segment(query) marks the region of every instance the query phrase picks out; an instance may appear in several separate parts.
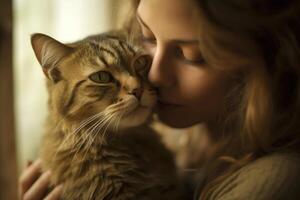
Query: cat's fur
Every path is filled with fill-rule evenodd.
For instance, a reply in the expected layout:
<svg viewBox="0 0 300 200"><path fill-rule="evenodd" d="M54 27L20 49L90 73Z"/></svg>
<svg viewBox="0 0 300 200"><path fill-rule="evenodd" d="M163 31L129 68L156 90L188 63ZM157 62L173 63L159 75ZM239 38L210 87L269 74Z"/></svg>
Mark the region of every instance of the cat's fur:
<svg viewBox="0 0 300 200"><path fill-rule="evenodd" d="M42 141L41 150L41 156L44 170L51 169L51 182L54 186L62 182L64 190L62 200L86 200L95 199L104 200L151 199L155 200L182 199L173 158L160 141L159 137L145 123L149 118L156 101L156 94L145 78L149 65L149 61L146 56L141 55L141 51L128 41L124 35L115 32L90 37L71 44L63 44L48 36L41 34L34 34L31 40L34 51L47 77L47 85L49 93L49 116L47 120L47 129Z"/></svg>

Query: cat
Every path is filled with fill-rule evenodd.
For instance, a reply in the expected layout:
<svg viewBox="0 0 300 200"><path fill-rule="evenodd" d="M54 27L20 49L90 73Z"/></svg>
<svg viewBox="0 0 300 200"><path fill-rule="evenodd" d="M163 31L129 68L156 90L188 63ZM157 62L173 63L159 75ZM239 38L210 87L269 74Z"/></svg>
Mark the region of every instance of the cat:
<svg viewBox="0 0 300 200"><path fill-rule="evenodd" d="M169 200L183 199L182 188L179 183L173 156L161 142L159 136L147 125L151 118L156 102L156 91L146 79L151 63L151 58L143 53L142 49L121 31L114 31L92 36L73 43L64 44L46 35L39 33L32 35L31 40L32 47L47 79L49 116L46 121L46 130L41 143L40 156L43 163L43 170L51 170L51 186L63 183L62 200L129 200L138 199Z"/></svg>

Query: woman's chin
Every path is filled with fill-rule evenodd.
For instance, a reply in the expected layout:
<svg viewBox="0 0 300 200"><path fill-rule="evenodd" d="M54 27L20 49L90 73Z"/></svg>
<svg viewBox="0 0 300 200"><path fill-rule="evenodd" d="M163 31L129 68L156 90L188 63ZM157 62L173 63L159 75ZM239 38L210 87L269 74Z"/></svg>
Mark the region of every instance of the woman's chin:
<svg viewBox="0 0 300 200"><path fill-rule="evenodd" d="M196 124L197 123L187 123L182 121L172 120L159 118L160 121L166 125L172 128L182 129L190 127Z"/></svg>
<svg viewBox="0 0 300 200"><path fill-rule="evenodd" d="M198 120L200 119L194 119L189 116L189 115L176 113L177 112L171 113L159 112L158 110L157 114L158 120L170 127L175 128L181 129L190 127L196 124L200 123L202 122Z"/></svg>

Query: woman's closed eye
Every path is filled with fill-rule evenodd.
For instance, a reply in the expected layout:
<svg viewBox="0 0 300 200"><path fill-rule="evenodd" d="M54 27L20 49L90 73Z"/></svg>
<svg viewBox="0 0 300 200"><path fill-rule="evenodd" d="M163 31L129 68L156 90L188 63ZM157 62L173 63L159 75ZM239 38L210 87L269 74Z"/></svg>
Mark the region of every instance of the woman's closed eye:
<svg viewBox="0 0 300 200"><path fill-rule="evenodd" d="M175 58L180 60L187 64L194 65L201 65L205 64L205 61L202 56L199 49L198 42L197 40L181 40L175 39L177 40L171 40L169 45L168 51L170 51L171 55ZM143 21L140 17L141 16L137 15L137 19L139 23L141 32L140 34L140 38L141 42L145 49L150 51L150 52L156 49L157 45L157 40L155 36L148 26Z"/></svg>
<svg viewBox="0 0 300 200"><path fill-rule="evenodd" d="M205 61L203 57L198 53L194 50L192 50L185 48L178 47L174 47L174 54L177 59L179 59L188 64L195 65L205 64Z"/></svg>

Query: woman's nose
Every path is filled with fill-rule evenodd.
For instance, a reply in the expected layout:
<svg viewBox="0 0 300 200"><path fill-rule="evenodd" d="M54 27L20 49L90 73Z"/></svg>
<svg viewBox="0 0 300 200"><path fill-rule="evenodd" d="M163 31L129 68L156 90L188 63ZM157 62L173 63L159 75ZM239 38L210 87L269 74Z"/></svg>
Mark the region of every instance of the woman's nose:
<svg viewBox="0 0 300 200"><path fill-rule="evenodd" d="M156 87L169 87L173 85L175 80L174 79L172 68L172 64L171 60L163 50L157 49L153 56L153 59L151 67L148 74L148 80Z"/></svg>

